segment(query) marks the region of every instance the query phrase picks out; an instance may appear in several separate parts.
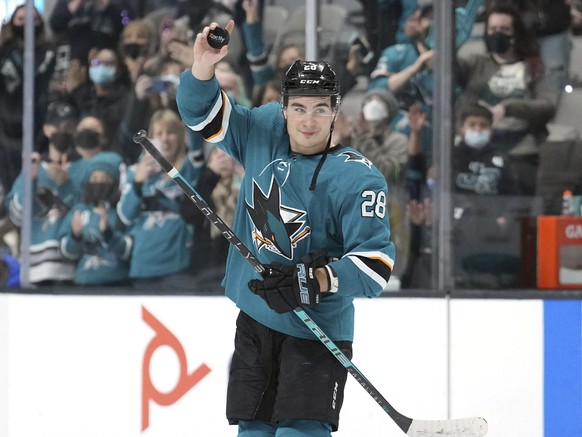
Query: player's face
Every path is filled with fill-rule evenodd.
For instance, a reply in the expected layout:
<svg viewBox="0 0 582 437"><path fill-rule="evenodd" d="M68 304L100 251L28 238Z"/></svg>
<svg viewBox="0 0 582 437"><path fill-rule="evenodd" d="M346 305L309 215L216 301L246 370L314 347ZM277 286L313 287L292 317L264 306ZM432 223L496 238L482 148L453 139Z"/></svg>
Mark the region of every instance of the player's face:
<svg viewBox="0 0 582 437"><path fill-rule="evenodd" d="M290 137L291 151L309 155L322 152L325 148L330 134L331 125L336 115L331 106L331 97L290 97L287 106L284 111L287 122L287 129Z"/></svg>

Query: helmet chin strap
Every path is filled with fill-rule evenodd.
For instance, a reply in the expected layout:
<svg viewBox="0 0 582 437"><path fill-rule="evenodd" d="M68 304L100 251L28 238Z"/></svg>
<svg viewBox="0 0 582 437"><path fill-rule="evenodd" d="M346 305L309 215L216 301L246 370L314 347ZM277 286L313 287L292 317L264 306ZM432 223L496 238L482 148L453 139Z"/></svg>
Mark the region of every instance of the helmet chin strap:
<svg viewBox="0 0 582 437"><path fill-rule="evenodd" d="M330 133L327 141L326 146L313 174L311 182L309 188L310 191L312 191L316 188L317 178L322 167L327 157L328 151L329 151L332 138L332 134L334 129L335 122L335 118L330 127Z"/></svg>

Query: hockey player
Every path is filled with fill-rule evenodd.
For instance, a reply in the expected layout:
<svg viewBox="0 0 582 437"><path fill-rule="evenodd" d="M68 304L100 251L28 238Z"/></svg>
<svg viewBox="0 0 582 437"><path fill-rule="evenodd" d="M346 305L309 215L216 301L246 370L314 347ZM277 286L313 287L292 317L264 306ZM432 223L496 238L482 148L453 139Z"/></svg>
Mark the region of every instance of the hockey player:
<svg viewBox="0 0 582 437"><path fill-rule="evenodd" d="M375 297L382 293L393 267L394 253L386 207L387 182L369 160L353 149L331 143L331 135L340 104L339 89L335 74L326 62L295 61L282 80L280 104L272 102L251 110L236 104L220 89L214 74L214 65L226 56L227 48L213 49L206 40L213 23L197 35L194 43L192 69L182 73L177 95L178 106L185 124L234 157L245 169L233 227L235 233L266 267L268 273L262 279L236 250L230 249L224 282L227 296L240 307L227 396L227 417L230 424L238 424L240 437L262 436L328 436L337 429L347 371L292 311L300 305L350 358L354 324L353 299L358 296ZM226 30L232 31L235 22L230 21Z"/></svg>

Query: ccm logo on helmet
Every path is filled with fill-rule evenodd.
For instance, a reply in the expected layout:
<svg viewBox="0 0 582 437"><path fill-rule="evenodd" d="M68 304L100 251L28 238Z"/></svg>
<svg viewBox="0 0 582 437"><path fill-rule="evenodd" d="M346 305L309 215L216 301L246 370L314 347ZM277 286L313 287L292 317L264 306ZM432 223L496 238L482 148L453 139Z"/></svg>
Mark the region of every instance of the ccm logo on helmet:
<svg viewBox="0 0 582 437"><path fill-rule="evenodd" d="M306 79L302 79L301 81L300 79L300 84L317 84L321 81L320 80Z"/></svg>

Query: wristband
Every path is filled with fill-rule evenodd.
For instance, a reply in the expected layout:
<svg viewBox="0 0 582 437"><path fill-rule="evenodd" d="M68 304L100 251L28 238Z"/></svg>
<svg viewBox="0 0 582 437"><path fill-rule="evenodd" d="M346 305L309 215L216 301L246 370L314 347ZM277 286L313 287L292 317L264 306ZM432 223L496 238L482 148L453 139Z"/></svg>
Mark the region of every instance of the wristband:
<svg viewBox="0 0 582 437"><path fill-rule="evenodd" d="M329 286L329 288L328 292L334 293L338 291L339 287L339 279L336 272L335 271L330 265L326 265L324 266Z"/></svg>

